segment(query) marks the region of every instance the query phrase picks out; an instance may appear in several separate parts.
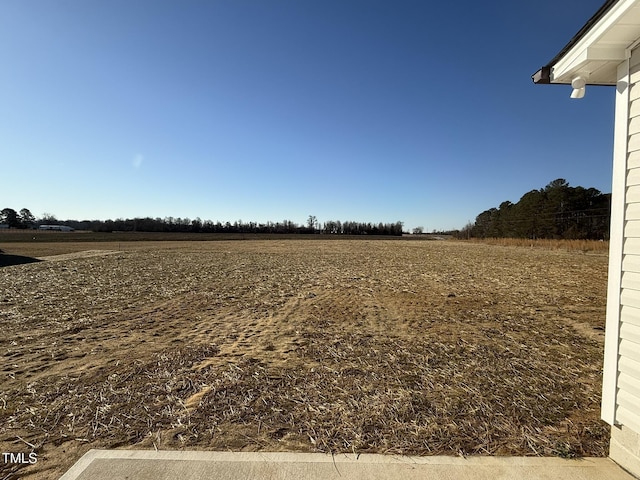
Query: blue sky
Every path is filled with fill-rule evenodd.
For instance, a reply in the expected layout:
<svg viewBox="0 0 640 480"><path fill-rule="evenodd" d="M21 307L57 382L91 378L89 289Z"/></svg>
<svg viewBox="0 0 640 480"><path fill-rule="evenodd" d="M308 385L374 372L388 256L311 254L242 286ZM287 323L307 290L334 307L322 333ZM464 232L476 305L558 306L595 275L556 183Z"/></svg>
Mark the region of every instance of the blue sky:
<svg viewBox="0 0 640 480"><path fill-rule="evenodd" d="M549 61L597 10L604 0L477 1L439 2L422 0L6 0L0 2L0 208L28 208L37 216L50 212L60 219L94 219L173 216L226 221L304 221L312 214L320 220L404 221L407 229L422 225L428 230L461 228L481 212L558 179L610 193L613 134L614 90L608 87L591 87L583 100L570 100L570 86L535 86L529 77Z"/></svg>

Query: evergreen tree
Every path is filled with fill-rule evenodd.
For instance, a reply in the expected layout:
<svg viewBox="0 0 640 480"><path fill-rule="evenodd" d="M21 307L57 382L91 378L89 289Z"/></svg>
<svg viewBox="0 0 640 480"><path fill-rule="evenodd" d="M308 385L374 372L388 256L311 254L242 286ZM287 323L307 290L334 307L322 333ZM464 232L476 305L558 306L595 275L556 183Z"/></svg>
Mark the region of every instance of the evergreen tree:
<svg viewBox="0 0 640 480"><path fill-rule="evenodd" d="M591 239L602 239L608 236L610 212L610 197L593 188L571 187L565 179L560 178L550 182L544 189L530 191L523 195L517 203L503 202L498 209L492 208L479 214L470 230L471 236L483 238L494 237Z"/></svg>
<svg viewBox="0 0 640 480"><path fill-rule="evenodd" d="M17 212L13 209L9 208L5 208L0 211L0 223L6 224L11 228L20 228L20 219Z"/></svg>

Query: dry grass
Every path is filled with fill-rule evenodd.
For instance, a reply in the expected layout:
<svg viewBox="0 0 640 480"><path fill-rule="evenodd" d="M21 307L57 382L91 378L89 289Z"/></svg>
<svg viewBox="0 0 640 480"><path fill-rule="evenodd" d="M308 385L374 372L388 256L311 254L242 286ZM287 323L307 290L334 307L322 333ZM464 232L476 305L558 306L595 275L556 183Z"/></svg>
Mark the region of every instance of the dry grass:
<svg viewBox="0 0 640 480"><path fill-rule="evenodd" d="M0 327L12 335L1 338L0 447L3 451L30 451L29 443L39 454L39 463L20 469L21 478L56 478L89 448L165 448L440 454L603 456L608 452L608 430L599 418L607 257L560 250L510 248L463 242L357 241L287 241L139 244L135 249L102 256L74 257L0 269Z"/></svg>
<svg viewBox="0 0 640 480"><path fill-rule="evenodd" d="M485 239L473 239L470 241L484 243L490 245L509 246L539 248L559 250L577 251L587 253L608 253L609 245L609 241L593 240L574 240L552 239L534 239L512 238L489 238Z"/></svg>

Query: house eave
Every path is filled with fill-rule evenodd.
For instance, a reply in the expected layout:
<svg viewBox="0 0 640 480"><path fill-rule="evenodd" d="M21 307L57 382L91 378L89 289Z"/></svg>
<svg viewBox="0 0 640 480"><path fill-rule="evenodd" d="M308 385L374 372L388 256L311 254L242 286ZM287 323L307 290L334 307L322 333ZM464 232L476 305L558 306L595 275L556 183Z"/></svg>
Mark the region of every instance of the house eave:
<svg viewBox="0 0 640 480"><path fill-rule="evenodd" d="M546 65L531 76L534 84L570 84L577 75L585 78L588 85L616 85L616 67L629 56L629 50L640 37L640 0L607 0L603 5L559 53Z"/></svg>

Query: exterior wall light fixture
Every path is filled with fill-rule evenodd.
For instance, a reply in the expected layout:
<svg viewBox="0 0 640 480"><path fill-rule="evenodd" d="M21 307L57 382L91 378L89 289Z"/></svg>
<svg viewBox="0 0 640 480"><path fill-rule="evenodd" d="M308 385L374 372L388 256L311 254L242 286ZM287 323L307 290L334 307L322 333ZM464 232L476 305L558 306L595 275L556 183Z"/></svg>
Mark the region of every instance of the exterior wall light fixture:
<svg viewBox="0 0 640 480"><path fill-rule="evenodd" d="M571 92L570 98L575 99L580 99L584 97L586 89L586 81L584 77L578 76L572 80L571 85L573 89L572 94Z"/></svg>

